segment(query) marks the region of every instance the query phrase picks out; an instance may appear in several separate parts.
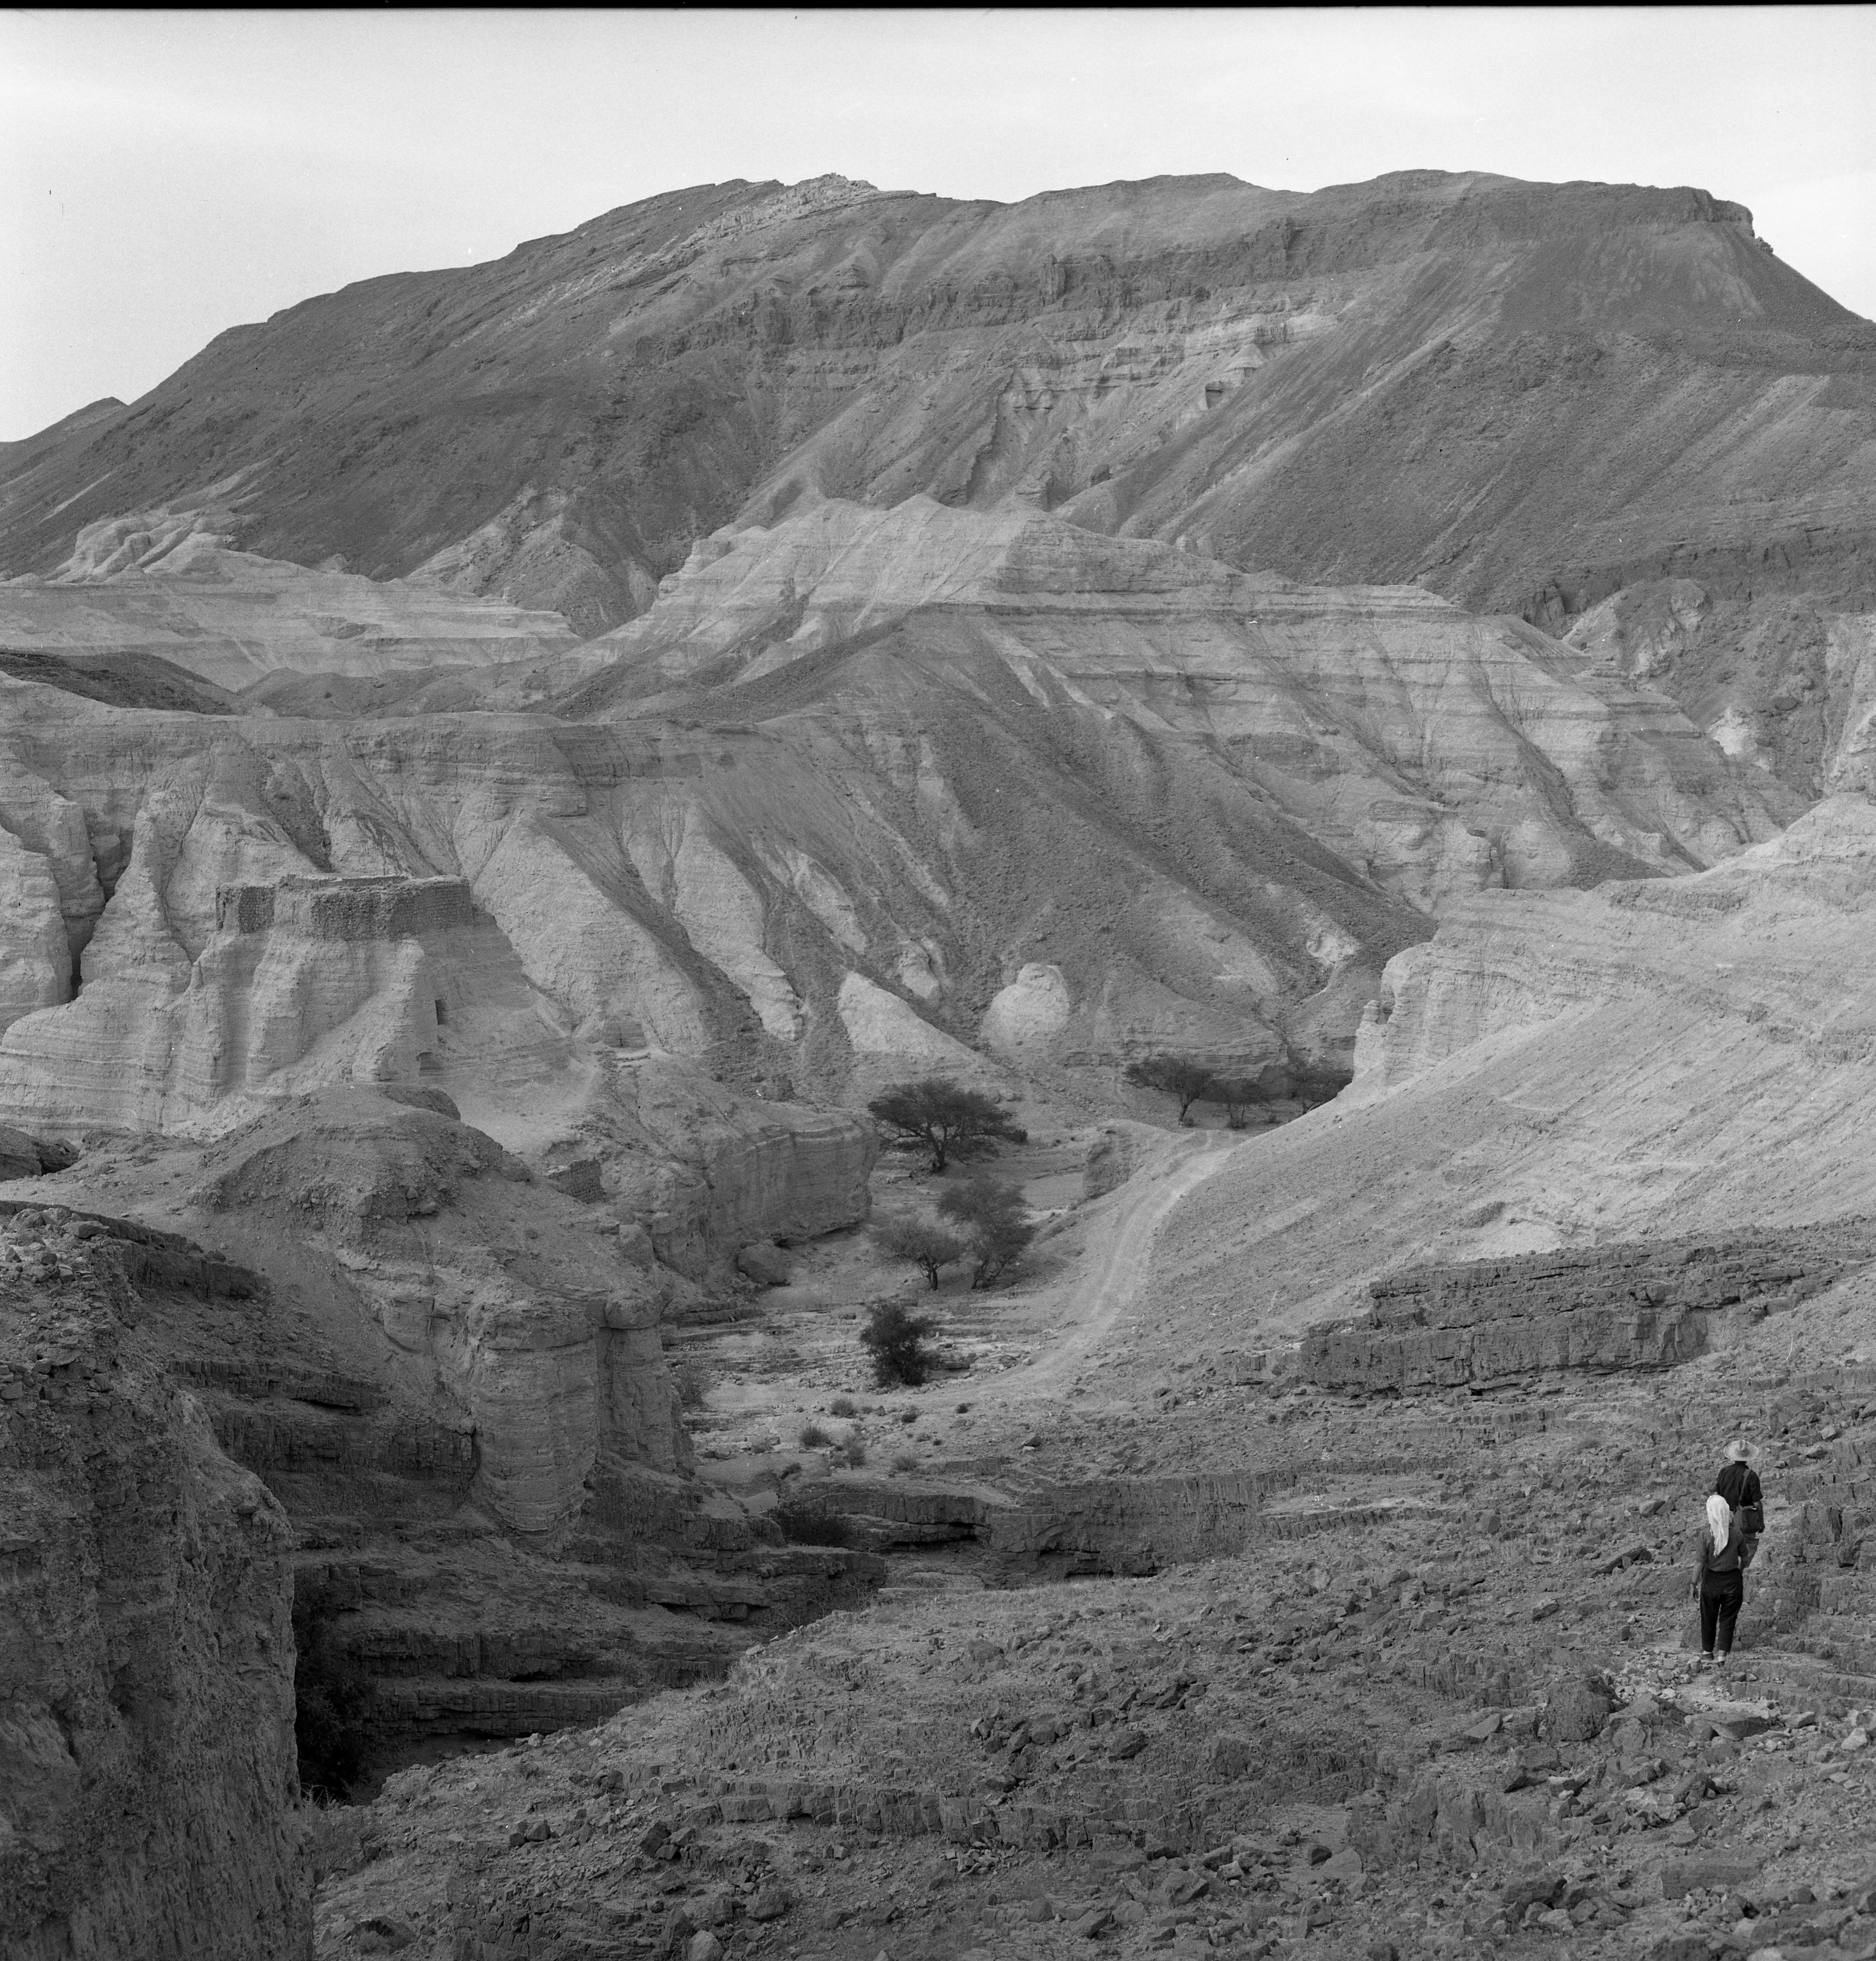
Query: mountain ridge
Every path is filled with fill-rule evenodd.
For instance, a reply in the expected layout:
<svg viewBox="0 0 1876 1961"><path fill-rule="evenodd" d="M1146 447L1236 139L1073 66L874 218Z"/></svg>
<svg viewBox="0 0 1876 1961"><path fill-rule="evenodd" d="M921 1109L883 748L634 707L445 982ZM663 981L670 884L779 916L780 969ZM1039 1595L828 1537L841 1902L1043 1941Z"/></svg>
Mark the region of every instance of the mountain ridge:
<svg viewBox="0 0 1876 1961"><path fill-rule="evenodd" d="M527 530L563 534L583 563L550 591L515 548L451 573L528 604L570 598L576 625L613 624L649 604L649 584L679 563L690 540L738 514L775 515L803 486L888 503L915 489L980 506L1034 489L1088 525L1161 534L1211 525L1221 554L1303 577L1383 580L1387 567L1301 563L1286 532L1245 521L1230 475L1320 408L1319 387L1287 405L1273 356L1310 340L1390 338L1374 305L1400 301L1406 341L1355 347L1359 368L1503 324L1529 332L1562 296L1577 309L1572 330L1709 330L1719 314L1772 334L1787 368L1820 333L1858 320L1758 246L1747 209L1692 188L1530 184L1491 174L1408 171L1308 193L1265 189L1225 177L1164 177L1049 192L1008 205L875 190L844 180L696 186L628 205L475 267L377 276L228 331L121 414L29 438L0 489L0 560L11 572L51 570L84 522L193 493L242 468L256 471L237 507L248 548L314 565L338 554L374 576L412 572L518 503ZM1111 346L1089 387L1114 399L1180 393L1173 429L1095 405L1043 404L1037 430L1015 432L1026 360L1056 392L1080 385L1062 367L1091 333ZM1241 429L1228 457L1195 459L1169 440L1222 407ZM1505 603L1506 582L1458 566L1444 586L1468 604ZM1400 295L1354 289L1419 260L1424 274ZM931 413L906 420L890 400L924 378ZM1129 360L1126 330L1136 324L1161 343L1149 361ZM841 349L870 349L878 372L839 372ZM854 413L889 425L849 456ZM992 336L989 348L922 344L966 330ZM1337 360L1319 380L1346 394L1353 375ZM1854 346L1838 353L1858 374L1871 365ZM1557 567L1520 569L1534 590ZM1524 349L1549 375L1555 349Z"/></svg>

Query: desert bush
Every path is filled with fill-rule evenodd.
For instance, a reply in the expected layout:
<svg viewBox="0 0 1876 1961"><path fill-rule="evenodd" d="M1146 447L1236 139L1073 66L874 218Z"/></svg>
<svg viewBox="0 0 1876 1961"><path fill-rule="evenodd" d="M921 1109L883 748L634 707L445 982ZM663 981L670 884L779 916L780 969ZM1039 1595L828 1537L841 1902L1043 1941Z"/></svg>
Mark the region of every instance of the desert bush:
<svg viewBox="0 0 1876 1961"><path fill-rule="evenodd" d="M695 1411L703 1407L713 1380L709 1370L695 1361L683 1361L675 1364L671 1371L682 1408Z"/></svg>
<svg viewBox="0 0 1876 1961"><path fill-rule="evenodd" d="M1210 1095L1213 1074L1209 1065L1196 1059L1170 1054L1148 1057L1130 1063L1125 1073L1125 1080L1131 1084L1171 1095L1179 1101L1179 1124L1187 1126L1191 1104Z"/></svg>
<svg viewBox="0 0 1876 1961"><path fill-rule="evenodd" d="M301 1851L311 1883L317 1887L330 1878L347 1877L370 1863L363 1846L363 1825L371 1814L367 1808L308 1793L302 1811Z"/></svg>
<svg viewBox="0 0 1876 1961"><path fill-rule="evenodd" d="M860 1340L871 1355L875 1376L881 1386L916 1386L928 1379L935 1357L924 1339L937 1325L928 1317L912 1315L897 1303L884 1301L872 1306Z"/></svg>
<svg viewBox="0 0 1876 1961"><path fill-rule="evenodd" d="M1326 1063L1302 1064L1292 1063L1290 1070L1295 1097L1308 1109L1333 1100L1352 1079L1352 1071Z"/></svg>
<svg viewBox="0 0 1876 1961"><path fill-rule="evenodd" d="M864 1441L856 1435L849 1435L845 1442L844 1449L849 1466L854 1468L862 1468L868 1461L868 1452Z"/></svg>
<svg viewBox="0 0 1876 1961"><path fill-rule="evenodd" d="M843 1395L835 1397L830 1405L830 1412L833 1416L841 1418L851 1418L857 1414L857 1407L852 1398Z"/></svg>
<svg viewBox="0 0 1876 1961"><path fill-rule="evenodd" d="M1036 1228L1027 1221L1027 1207L1019 1189L1008 1183L979 1175L944 1192L938 1201L941 1211L958 1223L969 1237L973 1263L970 1284L973 1291L989 1287L1015 1265L1034 1238Z"/></svg>
<svg viewBox="0 0 1876 1961"><path fill-rule="evenodd" d="M800 1447L804 1449L817 1449L830 1446L833 1440L830 1434L817 1422L811 1421L802 1426L798 1434L798 1442Z"/></svg>
<svg viewBox="0 0 1876 1961"><path fill-rule="evenodd" d="M886 1257L915 1264L925 1274L931 1288L938 1287L941 1269L963 1260L971 1249L968 1239L936 1220L903 1213L881 1221L874 1229L874 1242Z"/></svg>
<svg viewBox="0 0 1876 1961"><path fill-rule="evenodd" d="M374 1691L371 1679L362 1667L340 1650L317 1612L301 1610L295 1602L295 1732L299 1779L302 1791L311 1798L334 1801L346 1799L365 1767Z"/></svg>
<svg viewBox="0 0 1876 1961"><path fill-rule="evenodd" d="M855 1532L849 1518L804 1502L779 1505L772 1516L785 1539L792 1543L819 1545L847 1546L852 1543Z"/></svg>
<svg viewBox="0 0 1876 1961"><path fill-rule="evenodd" d="M891 1467L894 1472L903 1472L914 1471L919 1468L919 1460L916 1454L909 1452L900 1452L893 1457Z"/></svg>
<svg viewBox="0 0 1876 1961"><path fill-rule="evenodd" d="M1027 1142L1027 1132L1016 1125L1005 1106L992 1097L937 1076L892 1085L867 1105L870 1114L894 1134L891 1140L897 1148L928 1149L932 1172L942 1173L951 1158L963 1159L993 1153L998 1142Z"/></svg>

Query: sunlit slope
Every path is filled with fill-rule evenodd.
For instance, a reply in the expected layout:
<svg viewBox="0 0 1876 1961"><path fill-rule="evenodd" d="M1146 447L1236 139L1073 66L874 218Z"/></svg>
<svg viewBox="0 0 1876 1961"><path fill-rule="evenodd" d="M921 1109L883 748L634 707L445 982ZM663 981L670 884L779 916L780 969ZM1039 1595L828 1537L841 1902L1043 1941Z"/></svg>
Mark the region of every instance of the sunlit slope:
<svg viewBox="0 0 1876 1961"><path fill-rule="evenodd" d="M1859 796L1829 799L1775 841L1697 878L1578 893L1487 894L1461 907L1432 941L1397 958L1362 1038L1357 1084L1335 1105L1244 1149L1174 1216L1158 1244L1158 1287L1172 1331L1257 1342L1358 1304L1367 1276L1428 1258L1464 1259L1562 1245L1819 1222L1876 1212L1876 1163L1866 1144L1876 1118L1876 990L1867 958L1876 910L1876 808Z"/></svg>

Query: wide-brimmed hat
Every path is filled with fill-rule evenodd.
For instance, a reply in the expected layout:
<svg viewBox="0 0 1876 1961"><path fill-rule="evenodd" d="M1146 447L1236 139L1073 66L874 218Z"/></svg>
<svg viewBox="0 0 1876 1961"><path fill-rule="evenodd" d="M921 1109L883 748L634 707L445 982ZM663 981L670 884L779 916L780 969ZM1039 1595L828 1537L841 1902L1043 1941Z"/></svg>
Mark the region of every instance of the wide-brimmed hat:
<svg viewBox="0 0 1876 1961"><path fill-rule="evenodd" d="M1746 1440L1736 1438L1727 1444L1724 1454L1726 1462L1750 1464L1756 1462L1759 1453L1753 1445Z"/></svg>

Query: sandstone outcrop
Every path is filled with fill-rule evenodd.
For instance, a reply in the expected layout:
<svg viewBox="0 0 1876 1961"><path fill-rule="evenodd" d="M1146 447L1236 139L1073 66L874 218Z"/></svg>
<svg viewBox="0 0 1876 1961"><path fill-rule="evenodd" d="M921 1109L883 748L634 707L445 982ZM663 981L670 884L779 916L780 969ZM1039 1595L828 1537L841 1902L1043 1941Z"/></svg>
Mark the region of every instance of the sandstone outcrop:
<svg viewBox="0 0 1876 1961"><path fill-rule="evenodd" d="M46 1136L122 1128L207 1135L282 1101L333 1084L425 1088L518 1150L606 1149L620 1168L609 1195L661 1229L674 1261L697 1274L755 1237L822 1232L865 1216L871 1130L851 1117L738 1094L646 1055L647 1039L700 1055L725 1036L760 1054L760 1035L731 980L698 954L679 913L664 913L638 885L613 831L608 868L594 838L558 836L593 787L662 777L658 745L607 735L571 749L537 722L505 751L483 725L460 747L454 729L394 725L415 743L332 744L332 727L116 713L38 688L14 690L7 780L18 896L35 924L14 941L24 998L0 1037L0 1097L26 1125ZM146 774L151 745L165 760ZM409 772L415 800L395 789Z"/></svg>
<svg viewBox="0 0 1876 1961"><path fill-rule="evenodd" d="M129 1954L190 1954L235 1961L309 1961L313 1950L309 1882L301 1861L294 1737L291 1532L279 1507L258 1480L222 1454L196 1401L172 1384L145 1330L140 1303L104 1239L77 1239L46 1214L23 1207L0 1221L0 1947L23 1961L106 1961Z"/></svg>
<svg viewBox="0 0 1876 1961"><path fill-rule="evenodd" d="M1303 1343L1298 1366L1309 1379L1332 1387L1365 1392L1486 1387L1537 1373L1560 1370L1635 1370L1666 1368L1706 1352L1713 1339L1712 1317L1757 1318L1823 1290L1846 1274L1876 1260L1876 1231L1865 1227L1715 1242L1661 1240L1449 1266L1414 1267L1370 1283L1371 1306L1365 1322L1312 1331Z"/></svg>

